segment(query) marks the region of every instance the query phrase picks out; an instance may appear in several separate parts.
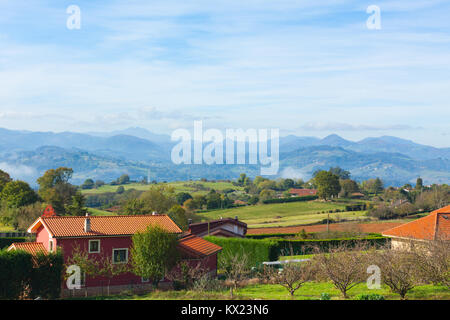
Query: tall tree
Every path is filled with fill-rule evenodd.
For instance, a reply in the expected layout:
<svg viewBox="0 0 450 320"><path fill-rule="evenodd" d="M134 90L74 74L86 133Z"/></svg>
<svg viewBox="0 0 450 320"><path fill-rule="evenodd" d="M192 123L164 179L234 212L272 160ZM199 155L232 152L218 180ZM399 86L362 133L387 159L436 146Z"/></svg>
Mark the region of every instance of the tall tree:
<svg viewBox="0 0 450 320"><path fill-rule="evenodd" d="M335 175L328 171L318 171L314 178L314 181L317 186L318 192L318 196L326 200L329 198L337 196L340 192L341 188L339 181L339 176Z"/></svg>
<svg viewBox="0 0 450 320"><path fill-rule="evenodd" d="M2 170L0 170L0 192L1 192L3 188L8 182L12 181L12 180L9 174L6 172Z"/></svg>
<svg viewBox="0 0 450 320"><path fill-rule="evenodd" d="M418 179L417 177L415 189L418 191L422 191L423 187L423 182L422 178L419 177Z"/></svg>
<svg viewBox="0 0 450 320"><path fill-rule="evenodd" d="M10 208L16 208L28 205L35 203L38 199L38 197L34 190L30 187L28 183L23 181L17 180L15 181L11 181L6 184L2 190L0 194L0 198L3 204Z"/></svg>
<svg viewBox="0 0 450 320"><path fill-rule="evenodd" d="M357 183L353 180L349 179L344 180L340 179L340 183L342 191L341 191L344 197L348 197L349 196L353 193L359 192L359 188Z"/></svg>
<svg viewBox="0 0 450 320"><path fill-rule="evenodd" d="M74 216L85 216L88 211L86 207L85 206L85 199L83 195L79 192L78 192L73 196L72 197L72 203L65 208L66 214Z"/></svg>
<svg viewBox="0 0 450 320"><path fill-rule="evenodd" d="M341 179L345 180L350 179L350 172L341 168L337 166L338 167L331 167L329 171L331 173L338 176Z"/></svg>
<svg viewBox="0 0 450 320"><path fill-rule="evenodd" d="M184 204L186 200L194 198L192 196L192 195L186 192L180 192L176 194L176 199L179 205L183 205Z"/></svg>
<svg viewBox="0 0 450 320"><path fill-rule="evenodd" d="M163 186L151 186L150 189L142 194L139 199L143 202L144 206L143 212L147 213L151 213L154 211L158 213L167 213L173 206L177 204L175 192L173 187Z"/></svg>
<svg viewBox="0 0 450 320"><path fill-rule="evenodd" d="M175 205L169 210L168 215L175 223L178 227L184 231L188 230L188 220L186 215L186 211L179 205Z"/></svg>
<svg viewBox="0 0 450 320"><path fill-rule="evenodd" d="M65 214L65 206L72 204L72 198L77 192L77 188L69 183L69 181L73 174L73 169L65 167L59 167L61 168L47 170L42 177L38 178L37 181L39 185L39 195L46 203L51 204L57 213L61 214Z"/></svg>
<svg viewBox="0 0 450 320"><path fill-rule="evenodd" d="M131 250L131 261L133 272L137 275L151 280L156 285L177 263L179 259L179 253L177 247L177 235L169 233L160 227L158 226L149 226L145 232L139 232L134 234L132 238L133 244Z"/></svg>

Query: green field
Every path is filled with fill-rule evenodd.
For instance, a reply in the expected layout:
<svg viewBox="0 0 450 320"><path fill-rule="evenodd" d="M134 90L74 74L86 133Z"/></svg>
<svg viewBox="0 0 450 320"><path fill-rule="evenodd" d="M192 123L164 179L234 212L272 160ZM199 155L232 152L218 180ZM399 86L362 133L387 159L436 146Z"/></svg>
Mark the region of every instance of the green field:
<svg viewBox="0 0 450 320"><path fill-rule="evenodd" d="M117 215L114 213L110 212L94 208L88 208L88 211L90 215L95 216L100 216Z"/></svg>
<svg viewBox="0 0 450 320"><path fill-rule="evenodd" d="M10 226L6 226L0 222L0 232L14 232L15 230L14 228Z"/></svg>
<svg viewBox="0 0 450 320"><path fill-rule="evenodd" d="M341 300L343 299L339 291L335 288L331 282L310 282L305 284L295 293L294 298L290 296L285 288L279 285L271 285L265 284L253 285L249 285L239 289L235 293L234 299L238 299L259 300L263 299L278 300L319 300L322 293L328 293L332 300ZM201 300L230 299L229 292L225 290L209 292L191 291L163 291L158 290L142 295L125 294L106 297L91 297L86 299L102 299L125 300ZM445 286L423 285L412 289L407 295L407 299L414 300L450 300L450 292ZM388 300L400 300L399 295L391 293L388 287L383 285L381 289L375 289L369 290L364 282L357 285L348 292L350 299L356 299L359 294L377 294L382 295Z"/></svg>
<svg viewBox="0 0 450 320"><path fill-rule="evenodd" d="M174 187L176 193L183 192L188 192L192 194L192 195L199 194L203 195L208 193L210 189L214 189L217 191L221 191L229 188L241 191L244 189L241 187L235 186L231 183L227 182L218 182L186 181L177 181L179 182L158 183L157 186L161 186L161 185ZM84 195L92 194L98 194L110 192L116 192L118 185L113 186L111 185L105 185L101 187L96 189L81 190ZM146 185L139 183L131 183L129 184L122 185L126 190L130 189L134 189L142 191L148 190L152 186L156 185ZM202 190L203 187L206 190Z"/></svg>
<svg viewBox="0 0 450 320"><path fill-rule="evenodd" d="M256 228L257 227L275 227L290 226L315 223L327 218L328 214L320 212L338 209L342 210L345 209L345 204L341 203L314 201L307 202L295 202L275 204L268 204L242 207L205 212L196 214L203 220L209 220L230 217L234 218L236 216L242 221L248 224L248 227ZM347 212L331 213L330 218L336 220L339 218L342 219L353 220L365 217L365 211Z"/></svg>

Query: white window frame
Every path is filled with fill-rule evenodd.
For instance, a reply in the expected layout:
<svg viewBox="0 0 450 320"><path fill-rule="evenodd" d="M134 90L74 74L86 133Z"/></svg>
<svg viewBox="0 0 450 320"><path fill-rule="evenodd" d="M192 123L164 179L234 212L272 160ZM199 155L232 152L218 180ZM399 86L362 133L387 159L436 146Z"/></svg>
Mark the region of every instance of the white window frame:
<svg viewBox="0 0 450 320"><path fill-rule="evenodd" d="M124 264L128 263L129 252L128 248L113 248L112 251L112 263L115 264ZM114 251L118 251L116 250L125 250L126 252L126 261L122 262L115 262L114 259Z"/></svg>
<svg viewBox="0 0 450 320"><path fill-rule="evenodd" d="M87 252L92 253L100 253L100 241L99 239L95 239L93 240L89 240L89 246L88 250L90 250ZM98 251L91 251L91 242L98 242Z"/></svg>
<svg viewBox="0 0 450 320"><path fill-rule="evenodd" d="M49 252L54 252L55 248L54 245L54 241L53 239L49 239Z"/></svg>
<svg viewBox="0 0 450 320"><path fill-rule="evenodd" d="M148 283L149 282L149 278L147 278L141 277L141 282L144 283Z"/></svg>

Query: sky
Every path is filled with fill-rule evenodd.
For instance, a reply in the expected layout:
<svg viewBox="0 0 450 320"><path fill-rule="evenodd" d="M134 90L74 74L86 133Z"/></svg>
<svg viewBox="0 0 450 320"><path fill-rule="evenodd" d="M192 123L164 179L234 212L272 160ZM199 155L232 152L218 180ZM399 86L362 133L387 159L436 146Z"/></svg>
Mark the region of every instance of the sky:
<svg viewBox="0 0 450 320"><path fill-rule="evenodd" d="M353 141L384 135L395 136L438 147L450 147L450 0L389 0L324 0L320 1L206 0L88 1L0 0L0 127L17 130L90 132L119 130L131 127L141 127L156 133L170 133L179 128L192 129L194 120L203 120L204 127L222 129L231 128L279 129L282 135L314 136L321 137L334 133ZM371 4L380 7L381 29L368 29L366 22L372 14L366 11ZM80 10L80 29L69 29L66 22L73 14L66 9L75 4Z"/></svg>

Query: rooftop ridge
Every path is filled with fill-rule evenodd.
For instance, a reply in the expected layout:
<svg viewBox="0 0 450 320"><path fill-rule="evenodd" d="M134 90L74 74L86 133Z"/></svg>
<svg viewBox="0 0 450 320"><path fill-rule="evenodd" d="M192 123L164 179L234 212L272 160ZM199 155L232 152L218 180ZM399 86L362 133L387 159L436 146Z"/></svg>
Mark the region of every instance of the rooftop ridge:
<svg viewBox="0 0 450 320"><path fill-rule="evenodd" d="M92 218L111 218L130 217L168 217L168 215L166 214L154 214L156 215L150 214L143 214L139 215L112 215L92 216L90 215L87 217ZM86 216L53 216L49 217L42 217L40 218L47 219L52 219L71 218L86 218Z"/></svg>

